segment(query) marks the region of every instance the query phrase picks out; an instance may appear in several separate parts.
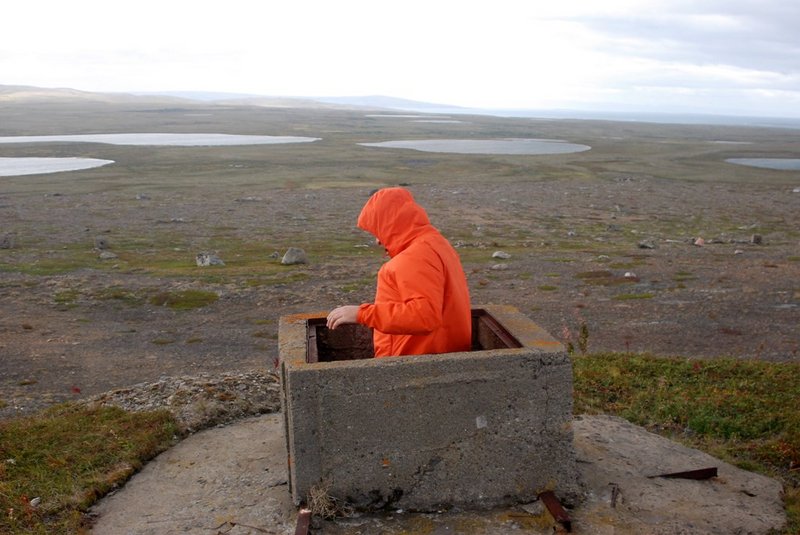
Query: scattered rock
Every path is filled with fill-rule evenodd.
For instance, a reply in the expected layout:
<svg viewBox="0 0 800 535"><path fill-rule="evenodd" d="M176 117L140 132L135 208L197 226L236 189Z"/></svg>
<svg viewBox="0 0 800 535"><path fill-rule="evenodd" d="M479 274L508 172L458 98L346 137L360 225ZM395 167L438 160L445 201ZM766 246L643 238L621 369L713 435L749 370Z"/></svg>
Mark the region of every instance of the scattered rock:
<svg viewBox="0 0 800 535"><path fill-rule="evenodd" d="M794 194L795 193L800 193L800 187L797 187L792 190Z"/></svg>
<svg viewBox="0 0 800 535"><path fill-rule="evenodd" d="M201 252L196 255L196 262L197 266L201 267L216 266L224 266L225 264L219 257L211 253Z"/></svg>
<svg viewBox="0 0 800 535"><path fill-rule="evenodd" d="M95 249L102 250L104 250L110 248L108 241L105 237L100 236L96 236L94 239L94 245Z"/></svg>
<svg viewBox="0 0 800 535"><path fill-rule="evenodd" d="M571 230L567 232L567 236L569 237L573 237L577 236L577 235L576 231L572 230Z"/></svg>
<svg viewBox="0 0 800 535"><path fill-rule="evenodd" d="M512 256L508 253L503 251L496 251L492 254L492 258L501 259L510 259L511 257Z"/></svg>
<svg viewBox="0 0 800 535"><path fill-rule="evenodd" d="M306 253L303 249L295 247L289 247L281 260L281 264L285 265L306 264L307 262L307 257Z"/></svg>
<svg viewBox="0 0 800 535"><path fill-rule="evenodd" d="M734 252L734 255L739 255L744 253L744 251L740 249L736 249Z"/></svg>
<svg viewBox="0 0 800 535"><path fill-rule="evenodd" d="M248 197L243 197L235 199L236 202L259 202L263 201L263 199L259 197L253 196L246 196Z"/></svg>
<svg viewBox="0 0 800 535"><path fill-rule="evenodd" d="M89 405L111 405L136 412L166 409L172 413L185 431L196 431L249 416L273 412L280 409L279 384L275 374L262 370L255 370L243 373L215 375L203 374L197 376L165 377L153 383L143 383L101 394L80 402Z"/></svg>
<svg viewBox="0 0 800 535"><path fill-rule="evenodd" d="M281 256L279 252L277 251L275 251L269 255L268 258L275 259L281 258Z"/></svg>
<svg viewBox="0 0 800 535"><path fill-rule="evenodd" d="M136 195L136 199L139 200L150 200L151 198L148 194L142 193L140 193Z"/></svg>
<svg viewBox="0 0 800 535"><path fill-rule="evenodd" d="M633 272L629 272L631 271L624 273L624 278L629 279L636 279L638 278L636 274Z"/></svg>
<svg viewBox="0 0 800 535"><path fill-rule="evenodd" d="M510 267L506 264L496 264L491 267L492 270L506 270Z"/></svg>
<svg viewBox="0 0 800 535"><path fill-rule="evenodd" d="M756 244L759 245L763 243L763 239L762 235L758 234L753 234L750 241L752 244Z"/></svg>
<svg viewBox="0 0 800 535"><path fill-rule="evenodd" d="M16 247L16 236L11 233L5 233L0 240L0 249L12 249Z"/></svg>
<svg viewBox="0 0 800 535"><path fill-rule="evenodd" d="M118 257L119 256L112 252L108 251L102 251L98 257L102 260L110 260L118 258Z"/></svg>
<svg viewBox="0 0 800 535"><path fill-rule="evenodd" d="M638 247L641 249L655 249L656 247L655 243L651 240L643 240L638 243Z"/></svg>
<svg viewBox="0 0 800 535"><path fill-rule="evenodd" d="M705 244L705 240L701 237L699 237L695 239L694 238L693 245L700 247L704 246Z"/></svg>

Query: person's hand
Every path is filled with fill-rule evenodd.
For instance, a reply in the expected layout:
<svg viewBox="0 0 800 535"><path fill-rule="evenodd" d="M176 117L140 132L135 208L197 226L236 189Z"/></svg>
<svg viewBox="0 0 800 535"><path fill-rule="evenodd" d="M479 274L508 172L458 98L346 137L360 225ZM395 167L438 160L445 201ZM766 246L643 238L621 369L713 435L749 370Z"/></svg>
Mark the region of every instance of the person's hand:
<svg viewBox="0 0 800 535"><path fill-rule="evenodd" d="M330 312L327 317L327 327L332 330L343 324L350 324L357 323L357 321L359 306L353 305L348 305L346 306L342 306L335 309Z"/></svg>

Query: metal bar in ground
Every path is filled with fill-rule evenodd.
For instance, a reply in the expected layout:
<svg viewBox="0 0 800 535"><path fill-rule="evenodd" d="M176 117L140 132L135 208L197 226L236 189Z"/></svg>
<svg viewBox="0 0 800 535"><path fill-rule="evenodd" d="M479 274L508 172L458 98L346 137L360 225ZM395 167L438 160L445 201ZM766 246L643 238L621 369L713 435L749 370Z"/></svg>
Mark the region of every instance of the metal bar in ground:
<svg viewBox="0 0 800 535"><path fill-rule="evenodd" d="M542 493L538 496L555 520L562 525L567 532L571 532L571 520L552 491L547 491Z"/></svg>
<svg viewBox="0 0 800 535"><path fill-rule="evenodd" d="M299 513L296 527L295 531L295 535L308 535L310 525L311 517L311 510L307 509L301 509Z"/></svg>
<svg viewBox="0 0 800 535"><path fill-rule="evenodd" d="M647 477L651 478L659 477L666 478L677 478L697 480L705 480L713 477L717 477L718 473L717 467L711 467L707 468L662 474Z"/></svg>

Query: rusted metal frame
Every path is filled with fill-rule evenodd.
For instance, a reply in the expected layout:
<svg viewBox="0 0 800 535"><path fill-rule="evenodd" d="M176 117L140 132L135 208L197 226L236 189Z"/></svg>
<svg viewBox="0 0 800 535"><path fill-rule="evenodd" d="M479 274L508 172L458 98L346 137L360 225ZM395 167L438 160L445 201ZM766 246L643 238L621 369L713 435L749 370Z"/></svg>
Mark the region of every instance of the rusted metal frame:
<svg viewBox="0 0 800 535"><path fill-rule="evenodd" d="M303 508L299 511L297 523L294 535L308 535L310 526L311 516L311 510Z"/></svg>
<svg viewBox="0 0 800 535"><path fill-rule="evenodd" d="M556 521L563 526L563 527L568 533L571 532L571 520L568 514L563 508L553 492L551 491L546 491L538 495L539 498Z"/></svg>
<svg viewBox="0 0 800 535"><path fill-rule="evenodd" d="M472 314L478 321L486 325L502 342L507 348L517 348L524 346L510 333L489 313L483 309L473 309Z"/></svg>
<svg viewBox="0 0 800 535"><path fill-rule="evenodd" d="M324 319L312 319L307 322L306 330L307 328L307 340L306 363L315 363L319 362L317 338L317 329L319 325L323 325Z"/></svg>
<svg viewBox="0 0 800 535"><path fill-rule="evenodd" d="M710 467L706 468L685 471L648 476L648 478L654 478L658 477L667 478L676 478L696 480L706 480L718 476L718 471L717 467Z"/></svg>

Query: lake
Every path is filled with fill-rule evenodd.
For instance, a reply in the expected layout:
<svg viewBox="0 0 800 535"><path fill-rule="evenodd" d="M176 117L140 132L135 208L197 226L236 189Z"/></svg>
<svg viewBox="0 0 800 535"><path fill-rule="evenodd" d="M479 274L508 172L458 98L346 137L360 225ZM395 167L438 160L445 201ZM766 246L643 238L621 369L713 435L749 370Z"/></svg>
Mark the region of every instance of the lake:
<svg viewBox="0 0 800 535"><path fill-rule="evenodd" d="M29 157L0 157L0 176L16 176L51 173L89 169L99 167L113 163L113 160L108 160L89 158L68 157L64 158Z"/></svg>
<svg viewBox="0 0 800 535"><path fill-rule="evenodd" d="M241 135L210 133L190 133L186 134L166 133L118 133L116 134L85 134L63 135L27 136L0 136L0 143L23 143L68 142L99 143L118 145L155 146L221 146L302 143L318 141L322 138L291 136Z"/></svg>
<svg viewBox="0 0 800 535"><path fill-rule="evenodd" d="M727 162L740 165L777 170L786 170L795 171L800 170L800 159L782 158L732 158L724 160Z"/></svg>
<svg viewBox="0 0 800 535"><path fill-rule="evenodd" d="M541 155L575 153L590 150L590 146L565 142L561 140L516 138L512 139L485 139L481 140L459 139L409 140L390 141L374 143L360 143L359 145L371 147L410 149L426 152L466 154L521 155Z"/></svg>

